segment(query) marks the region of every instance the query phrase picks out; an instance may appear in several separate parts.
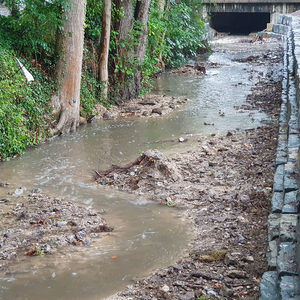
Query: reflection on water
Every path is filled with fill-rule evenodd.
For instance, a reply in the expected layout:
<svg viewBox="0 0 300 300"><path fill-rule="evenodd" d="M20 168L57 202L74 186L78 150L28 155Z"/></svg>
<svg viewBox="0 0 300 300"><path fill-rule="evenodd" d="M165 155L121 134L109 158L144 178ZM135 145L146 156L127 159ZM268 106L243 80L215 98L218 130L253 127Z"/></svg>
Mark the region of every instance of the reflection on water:
<svg viewBox="0 0 300 300"><path fill-rule="evenodd" d="M208 60L222 64L219 68L208 70L207 75L195 78L163 74L156 81L155 88L156 92L177 96L185 96L192 100L182 110L166 118L100 122L88 125L72 135L62 138L57 138L29 151L20 158L0 165L1 179L10 182L15 186L25 186L29 188L40 187L44 192L89 205L96 209L104 209L106 213L105 218L116 230L112 233L104 237L95 248L81 248L74 254L41 258L30 258L27 263L18 267L18 272L11 274L0 274L0 299L101 299L128 284L133 278L157 267L170 264L179 257L189 240L189 223L177 218L178 211L149 203L141 196L137 197L115 192L95 185L92 180L92 170L108 168L111 163L120 164L130 161L143 151L152 147L159 148L171 146L157 141L172 139L185 134L200 134L221 133L238 128L244 129L257 126L265 115L260 112L253 112L250 118L249 112L239 112L233 107L245 104L245 97L257 80L257 72L252 72L253 76L250 80L248 71L253 67L249 65L231 61L233 57L254 54L245 48L237 48L236 40L228 41L217 48L218 50L235 48L240 51L216 52ZM204 122L214 124L214 126L204 126ZM0 189L0 196L5 192Z"/></svg>

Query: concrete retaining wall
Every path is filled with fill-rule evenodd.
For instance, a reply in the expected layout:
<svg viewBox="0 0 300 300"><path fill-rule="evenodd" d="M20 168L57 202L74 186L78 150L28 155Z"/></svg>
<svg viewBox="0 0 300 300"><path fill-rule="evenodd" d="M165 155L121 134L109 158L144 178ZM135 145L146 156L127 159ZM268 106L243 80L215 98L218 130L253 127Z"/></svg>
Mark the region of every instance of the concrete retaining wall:
<svg viewBox="0 0 300 300"><path fill-rule="evenodd" d="M300 286L299 275L300 257L299 210L299 150L300 144L299 125L300 119L299 114L300 90L300 18L288 16L280 16L275 27L279 34L285 34L284 41L284 74L282 85L283 89L281 110L279 122L279 134L276 161L276 171L274 177L274 182L272 202L272 210L268 220L269 230L268 238L269 244L267 255L268 259L269 271L264 273L261 283L261 300L294 299L300 299Z"/></svg>

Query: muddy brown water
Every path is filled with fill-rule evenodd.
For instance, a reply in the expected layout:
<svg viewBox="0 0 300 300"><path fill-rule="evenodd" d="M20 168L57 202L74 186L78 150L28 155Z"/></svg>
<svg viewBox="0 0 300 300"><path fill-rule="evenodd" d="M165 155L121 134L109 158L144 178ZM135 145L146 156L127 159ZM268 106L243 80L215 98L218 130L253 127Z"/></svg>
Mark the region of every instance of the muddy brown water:
<svg viewBox="0 0 300 300"><path fill-rule="evenodd" d="M69 253L59 253L53 256L28 258L27 262L19 264L10 274L0 274L0 299L103 299L123 288L135 278L142 276L157 268L171 264L182 255L192 236L189 223L178 210L162 206L146 201L143 195L133 196L97 186L92 182L92 170L108 168L111 163L120 164L130 161L146 149L155 148L166 150L171 148L177 150L179 143L172 141L181 136L186 137L199 134L204 136L213 133L224 133L229 130L253 128L261 124L262 120L268 120L267 116L258 111L245 111L237 109L245 103L246 96L257 81L268 72L265 66L252 66L246 63L235 62L234 59L262 53L265 49L274 47L274 43L251 45L247 43L239 43L242 37L227 37L214 42L215 52L209 57L209 61L222 64L222 67L209 69L206 76L187 77L165 74L158 77L155 83L155 92L176 96L185 96L192 100L179 111L168 117L153 119L134 119L100 122L88 125L72 135L55 139L30 150L21 157L1 164L0 169L1 179L10 182L13 188L24 185L28 189L39 187L46 193L91 206L96 209L105 211L104 217L116 230L98 241L93 247L83 247ZM7 191L0 188L0 196L4 196ZM215 124L207 126L203 122Z"/></svg>

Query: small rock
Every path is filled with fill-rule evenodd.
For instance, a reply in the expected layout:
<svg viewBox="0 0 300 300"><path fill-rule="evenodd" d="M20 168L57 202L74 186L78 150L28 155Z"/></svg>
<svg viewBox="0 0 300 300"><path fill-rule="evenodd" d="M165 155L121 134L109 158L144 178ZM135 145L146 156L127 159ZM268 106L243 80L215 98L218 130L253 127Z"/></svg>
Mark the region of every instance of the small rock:
<svg viewBox="0 0 300 300"><path fill-rule="evenodd" d="M245 259L245 261L250 262L254 262L254 260L253 256L246 256Z"/></svg>
<svg viewBox="0 0 300 300"><path fill-rule="evenodd" d="M118 117L116 115L110 112L105 112L103 115L103 119L106 120L114 120Z"/></svg>
<svg viewBox="0 0 300 300"><path fill-rule="evenodd" d="M24 187L20 187L16 189L14 193L14 195L18 196L23 194L26 190L26 188Z"/></svg>
<svg viewBox="0 0 300 300"><path fill-rule="evenodd" d="M66 237L66 241L70 244L75 245L76 244L76 240L74 235L70 235Z"/></svg>
<svg viewBox="0 0 300 300"><path fill-rule="evenodd" d="M135 176L135 172L130 172L130 176Z"/></svg>
<svg viewBox="0 0 300 300"><path fill-rule="evenodd" d="M142 113L142 116L149 116L149 112L145 111Z"/></svg>
<svg viewBox="0 0 300 300"><path fill-rule="evenodd" d="M90 237L93 238L98 238L99 236L99 234L97 233L90 233Z"/></svg>
<svg viewBox="0 0 300 300"><path fill-rule="evenodd" d="M41 193L41 189L40 188L37 188L33 189L29 192L32 194L40 194Z"/></svg>
<svg viewBox="0 0 300 300"><path fill-rule="evenodd" d="M208 290L207 293L208 295L216 298L218 297L217 293L213 290Z"/></svg>
<svg viewBox="0 0 300 300"><path fill-rule="evenodd" d="M7 199L2 199L1 198L0 203L8 203L10 201Z"/></svg>
<svg viewBox="0 0 300 300"><path fill-rule="evenodd" d="M161 288L162 291L167 293L168 292L170 291L170 287L167 285L163 285Z"/></svg>
<svg viewBox="0 0 300 300"><path fill-rule="evenodd" d="M57 227L63 227L67 225L69 223L66 221L57 221L57 225L56 223Z"/></svg>
<svg viewBox="0 0 300 300"><path fill-rule="evenodd" d="M247 273L245 271L239 270L231 270L227 271L227 276L231 278L236 278L240 279L247 278Z"/></svg>
<svg viewBox="0 0 300 300"><path fill-rule="evenodd" d="M17 236L19 234L16 232L8 232L4 234L3 237L6 238L13 238Z"/></svg>
<svg viewBox="0 0 300 300"><path fill-rule="evenodd" d="M80 230L82 231L78 231L75 235L75 237L77 240L81 240L81 241L85 239L86 235L86 234L85 230Z"/></svg>
<svg viewBox="0 0 300 300"><path fill-rule="evenodd" d="M35 232L32 234L35 236L40 236L44 235L44 231L43 230L39 230Z"/></svg>
<svg viewBox="0 0 300 300"><path fill-rule="evenodd" d="M175 105L174 104L170 104L169 107L169 108L174 109L175 109Z"/></svg>
<svg viewBox="0 0 300 300"><path fill-rule="evenodd" d="M84 239L82 242L83 245L88 246L91 244L91 241L87 239Z"/></svg>
<svg viewBox="0 0 300 300"><path fill-rule="evenodd" d="M51 276L53 279L56 277L56 273L54 271Z"/></svg>
<svg viewBox="0 0 300 300"><path fill-rule="evenodd" d="M226 135L228 137L233 135L232 132L228 131Z"/></svg>
<svg viewBox="0 0 300 300"><path fill-rule="evenodd" d="M42 244L40 248L43 253L51 253L51 246L48 244Z"/></svg>
<svg viewBox="0 0 300 300"><path fill-rule="evenodd" d="M188 292L182 295L179 295L179 299L182 300L194 300L195 298L195 293L193 291L189 291L191 292Z"/></svg>
<svg viewBox="0 0 300 300"><path fill-rule="evenodd" d="M158 108L154 108L153 110L152 108L152 114L156 113L157 114L162 115L162 109Z"/></svg>
<svg viewBox="0 0 300 300"><path fill-rule="evenodd" d="M139 104L144 105L150 105L152 106L156 104L156 101L152 99L148 98L144 98L140 103L139 101Z"/></svg>
<svg viewBox="0 0 300 300"><path fill-rule="evenodd" d="M177 140L180 142L184 142L186 140L182 137L181 137Z"/></svg>

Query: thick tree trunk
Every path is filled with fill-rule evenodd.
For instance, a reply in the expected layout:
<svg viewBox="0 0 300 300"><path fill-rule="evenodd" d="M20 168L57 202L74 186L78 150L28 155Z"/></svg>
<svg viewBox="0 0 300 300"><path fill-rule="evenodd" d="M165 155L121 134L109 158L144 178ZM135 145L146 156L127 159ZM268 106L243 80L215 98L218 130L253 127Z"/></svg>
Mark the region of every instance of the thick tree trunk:
<svg viewBox="0 0 300 300"><path fill-rule="evenodd" d="M134 52L140 65L142 64L145 54L147 45L148 37L148 26L149 12L151 0L140 0L136 2L135 15L135 20L141 25L141 29L140 35L139 35L137 44L135 47ZM131 97L136 97L139 95L139 91L141 88L142 72L139 68L135 74L133 80L134 93Z"/></svg>
<svg viewBox="0 0 300 300"><path fill-rule="evenodd" d="M116 0L116 6L119 11L123 11L123 17L115 21L114 27L115 31L119 32L117 39L116 55L115 56L114 68L120 63L124 64L132 55L131 51L128 47L129 38L128 33L132 30L133 22L133 0ZM115 79L120 83L124 83L125 79L125 74L120 72L114 73ZM125 47L122 45L126 45Z"/></svg>
<svg viewBox="0 0 300 300"><path fill-rule="evenodd" d="M53 97L52 102L55 112L59 117L58 123L52 132L53 134L62 133L67 133L71 131L76 131L80 118L80 90L84 35L84 26L86 0L72 0L67 14L62 37L61 38L60 48L61 48L59 61L57 67L58 89L58 93Z"/></svg>
<svg viewBox="0 0 300 300"><path fill-rule="evenodd" d="M116 66L121 63L123 67L126 67L130 60L136 59L139 65L141 65L145 54L148 36L148 25L149 11L151 0L137 0L134 11L133 10L133 0L117 0L116 3L118 9L123 11L124 16L114 24L114 29L119 32L117 47L116 52L114 65ZM121 71L114 73L114 76L116 83L120 84L121 88L119 95L121 101L126 101L138 96L141 85L141 70L137 70L134 74L130 76ZM135 42L136 46L129 48L125 45L132 43L128 34L133 28L133 22L134 18L141 25L140 29L140 34Z"/></svg>
<svg viewBox="0 0 300 300"><path fill-rule="evenodd" d="M135 19L142 24L141 33L138 39L138 42L136 47L135 48L135 54L136 54L139 61L139 63L143 61L146 49L148 37L148 27L149 11L151 0L139 0L141 1L137 1L135 12Z"/></svg>
<svg viewBox="0 0 300 300"><path fill-rule="evenodd" d="M112 6L111 0L103 0L103 9L102 24L102 28L100 46L100 51L99 58L100 56L99 71L99 79L104 85L102 96L107 99L108 89L108 58L109 50L110 38L111 16L111 4Z"/></svg>

